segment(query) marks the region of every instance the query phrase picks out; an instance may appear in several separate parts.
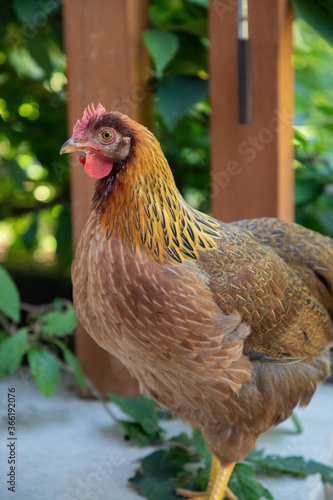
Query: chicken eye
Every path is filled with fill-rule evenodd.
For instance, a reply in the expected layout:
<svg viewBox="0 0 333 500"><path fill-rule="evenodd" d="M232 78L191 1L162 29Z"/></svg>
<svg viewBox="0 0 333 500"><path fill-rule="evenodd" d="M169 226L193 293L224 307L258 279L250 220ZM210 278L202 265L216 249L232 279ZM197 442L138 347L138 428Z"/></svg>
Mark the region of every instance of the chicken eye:
<svg viewBox="0 0 333 500"><path fill-rule="evenodd" d="M110 141L113 137L114 134L113 133L111 130L104 130L101 134L103 140L106 141Z"/></svg>

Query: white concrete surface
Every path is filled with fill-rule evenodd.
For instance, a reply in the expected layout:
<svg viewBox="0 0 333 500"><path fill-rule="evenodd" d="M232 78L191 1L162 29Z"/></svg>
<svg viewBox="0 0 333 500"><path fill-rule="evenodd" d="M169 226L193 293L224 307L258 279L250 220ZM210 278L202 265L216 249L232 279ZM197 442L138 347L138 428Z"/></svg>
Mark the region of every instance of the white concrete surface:
<svg viewBox="0 0 333 500"><path fill-rule="evenodd" d="M308 460L313 460L333 466L333 384L325 384L317 390L309 406L295 411L300 420L303 430L302 434L294 434L294 425L290 419L273 430L269 433L262 435L258 442L257 448L264 449L267 454L276 454L280 456L301 456ZM275 479L263 477L257 479L273 493L276 500L286 499L291 500L333 500L333 488L328 485L324 485L319 474L303 479L295 479L285 475Z"/></svg>
<svg viewBox="0 0 333 500"><path fill-rule="evenodd" d="M0 380L0 500L137 500L143 498L130 489L127 482L138 466L137 458L151 452L153 448L138 448L124 442L120 437L115 424L99 402L79 399L75 396L74 381L65 376L60 388L49 398L42 397L25 370L20 373ZM284 423L271 433L261 437L259 444L268 453L277 453L285 456L300 455L333 465L333 385L319 388L309 408L298 412L305 431L299 435L289 433L293 428L290 422ZM325 490L318 476L313 476L305 480L292 479L286 476L278 479L264 477L259 480L268 487L276 500L323 500L333 499L333 493ZM15 450L17 463L15 492L8 491L6 475L9 471L8 453L7 406L7 394L10 387L15 387L16 398L17 420ZM186 425L176 420L167 424L170 433L178 433L185 429ZM112 411L119 417L122 413L112 404Z"/></svg>

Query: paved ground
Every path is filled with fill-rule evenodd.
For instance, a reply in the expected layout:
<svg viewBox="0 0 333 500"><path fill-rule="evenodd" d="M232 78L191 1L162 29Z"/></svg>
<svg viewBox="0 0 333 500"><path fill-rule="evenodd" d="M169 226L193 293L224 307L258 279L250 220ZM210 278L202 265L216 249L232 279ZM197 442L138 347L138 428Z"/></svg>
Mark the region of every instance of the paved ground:
<svg viewBox="0 0 333 500"><path fill-rule="evenodd" d="M49 398L42 397L25 371L0 381L0 499L5 500L137 500L141 497L128 487L127 480L138 466L137 459L152 450L147 448L139 449L124 443L120 438L115 424L99 402L76 398L73 379L66 377L55 394ZM305 431L300 435L291 434L292 424L288 421L261 438L259 445L269 453L278 453L282 455L300 455L333 464L333 385L327 385L319 389L309 408L298 412ZM305 480L282 478L277 479L261 478L262 483L268 487L276 500L333 500L333 492L325 492L319 477L314 476ZM15 493L8 490L6 474L10 471L7 461L10 451L7 427L7 394L10 387L15 387L17 407L17 428L15 446L17 464ZM182 422L168 422L169 431L176 433L187 427ZM113 406L114 413L119 417L119 410Z"/></svg>

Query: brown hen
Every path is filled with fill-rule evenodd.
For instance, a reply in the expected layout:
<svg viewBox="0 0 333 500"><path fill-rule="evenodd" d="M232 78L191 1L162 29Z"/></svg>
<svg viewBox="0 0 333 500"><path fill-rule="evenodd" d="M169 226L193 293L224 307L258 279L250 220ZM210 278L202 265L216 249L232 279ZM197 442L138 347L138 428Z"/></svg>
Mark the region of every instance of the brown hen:
<svg viewBox="0 0 333 500"><path fill-rule="evenodd" d="M74 128L72 137L62 147L61 153L77 151L86 173L97 179L90 215L78 245L72 271L75 307L80 321L98 344L119 358L139 381L143 390L157 401L201 429L214 457L208 490L195 498L220 500L226 496L233 498L227 483L235 462L244 458L254 445L259 435L289 417L295 406L308 404L316 388L329 374L328 346L333 340L333 241L328 238L289 222L268 218L225 224L193 209L184 200L177 189L170 168L157 140L149 130L122 114L106 111L100 104L96 109L88 107ZM180 489L179 494L194 498L192 493Z"/></svg>

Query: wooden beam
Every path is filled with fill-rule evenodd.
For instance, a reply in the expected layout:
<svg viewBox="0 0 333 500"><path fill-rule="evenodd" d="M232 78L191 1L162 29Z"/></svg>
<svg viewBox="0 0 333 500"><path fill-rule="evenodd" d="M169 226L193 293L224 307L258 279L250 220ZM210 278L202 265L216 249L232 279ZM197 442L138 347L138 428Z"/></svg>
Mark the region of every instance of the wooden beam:
<svg viewBox="0 0 333 500"><path fill-rule="evenodd" d="M211 179L212 183L212 208L214 216L226 222L239 219L269 216L292 220L294 215L293 191L294 185L292 163L293 159L292 132L293 118L293 71L291 63L292 49L291 29L293 16L290 4L287 0L257 0L249 3L249 32L251 43L252 69L251 68L253 116L251 124L238 124L237 48L237 0L211 0L209 12L210 34L210 82L212 113L211 121L212 155Z"/></svg>
<svg viewBox="0 0 333 500"><path fill-rule="evenodd" d="M148 88L149 68L149 58L142 41L142 31L148 27L148 0L72 0L64 3L63 12L65 45L68 64L68 123L70 136L74 124L82 115L84 108L91 103L96 105L100 102L109 110L118 110L149 126L151 118L150 94ZM77 355L85 373L103 394L112 392L127 396L136 396L139 392L138 385L119 361L97 346L80 325L77 330L76 345ZM76 157L71 157L71 184L73 235L74 249L90 212L90 203L94 188L94 181L85 175Z"/></svg>

